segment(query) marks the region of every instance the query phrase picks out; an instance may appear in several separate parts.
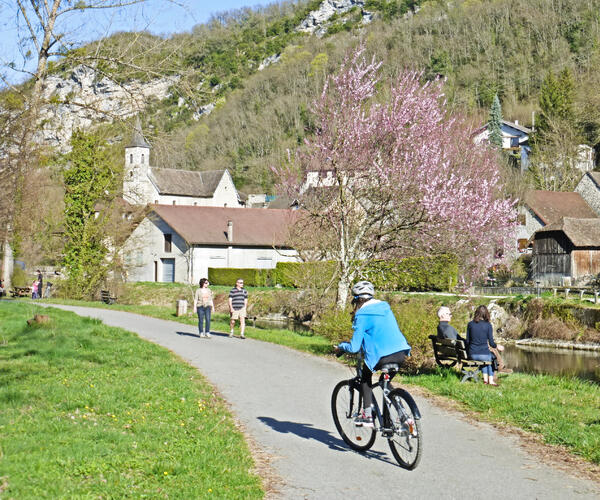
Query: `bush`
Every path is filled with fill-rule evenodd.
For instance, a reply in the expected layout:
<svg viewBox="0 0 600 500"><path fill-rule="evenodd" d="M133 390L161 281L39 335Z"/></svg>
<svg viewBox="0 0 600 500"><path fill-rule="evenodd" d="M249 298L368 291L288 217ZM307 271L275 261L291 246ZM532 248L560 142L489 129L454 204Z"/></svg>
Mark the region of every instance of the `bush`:
<svg viewBox="0 0 600 500"><path fill-rule="evenodd" d="M313 331L317 334L328 338L333 344L337 344L343 341L349 340L352 336L352 327L350 309L339 310L334 307L323 311L311 326Z"/></svg>
<svg viewBox="0 0 600 500"><path fill-rule="evenodd" d="M277 264L273 274L273 282L284 287L305 288L325 288L332 279L336 271L337 264L331 260L326 262L281 262Z"/></svg>
<svg viewBox="0 0 600 500"><path fill-rule="evenodd" d="M272 276L272 270L268 269L229 268L208 268L208 278L211 283L215 285L234 286L237 279L242 278L244 281L246 286L268 286L273 284Z"/></svg>
<svg viewBox="0 0 600 500"><path fill-rule="evenodd" d="M11 283L13 287L24 287L30 285L31 281L33 281L33 277L29 282L27 273L19 266L15 266L11 278Z"/></svg>
<svg viewBox="0 0 600 500"><path fill-rule="evenodd" d="M441 290L450 290L456 286L458 274L458 265L457 258L452 255L437 255L422 257L411 257L396 261L386 261L380 260L370 263L363 276L374 284L377 289L386 290L403 290L418 291Z"/></svg>

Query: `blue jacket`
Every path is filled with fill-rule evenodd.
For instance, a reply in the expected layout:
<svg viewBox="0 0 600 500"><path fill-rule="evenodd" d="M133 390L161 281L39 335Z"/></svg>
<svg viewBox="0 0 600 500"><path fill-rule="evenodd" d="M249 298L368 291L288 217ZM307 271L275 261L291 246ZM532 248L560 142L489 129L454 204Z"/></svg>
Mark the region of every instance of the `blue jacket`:
<svg viewBox="0 0 600 500"><path fill-rule="evenodd" d="M408 355L411 349L399 328L388 302L373 300L364 304L355 314L353 325L354 334L350 342L339 343L339 348L347 352L355 353L362 349L364 355L364 360L367 367L372 371L382 357L402 351Z"/></svg>
<svg viewBox="0 0 600 500"><path fill-rule="evenodd" d="M468 323L466 340L469 356L476 355L491 355L487 344L495 349L497 346L493 338L493 329L491 324L486 321L480 321L478 322L472 321Z"/></svg>

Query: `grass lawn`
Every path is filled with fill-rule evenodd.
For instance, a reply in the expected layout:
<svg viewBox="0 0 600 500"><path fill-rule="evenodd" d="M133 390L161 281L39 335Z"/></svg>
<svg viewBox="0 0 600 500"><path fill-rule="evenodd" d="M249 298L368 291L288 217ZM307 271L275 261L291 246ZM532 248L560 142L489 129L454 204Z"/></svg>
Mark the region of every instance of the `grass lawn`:
<svg viewBox="0 0 600 500"><path fill-rule="evenodd" d="M542 375L534 375L514 373L500 378L500 387L490 387L480 383L461 383L457 373L449 369L437 369L435 373L412 376L402 375L401 381L423 387L435 394L447 397L461 403L466 409L478 412L486 421L507 423L516 427L541 435L546 443L565 446L574 453L595 464L600 464L600 386L591 382L581 380Z"/></svg>
<svg viewBox="0 0 600 500"><path fill-rule="evenodd" d="M121 329L105 326L99 321L54 309L41 311L51 317L48 323L28 326L26 320L41 309L30 303L1 301L0 309L0 498L206 498L263 498L261 480L253 471L253 463L248 447L223 403L200 374L168 351Z"/></svg>

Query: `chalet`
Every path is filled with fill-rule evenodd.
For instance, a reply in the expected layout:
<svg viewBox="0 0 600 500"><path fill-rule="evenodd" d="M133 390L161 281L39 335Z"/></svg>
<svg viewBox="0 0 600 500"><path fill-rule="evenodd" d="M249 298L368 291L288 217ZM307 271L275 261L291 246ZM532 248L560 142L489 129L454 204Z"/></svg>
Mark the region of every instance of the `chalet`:
<svg viewBox="0 0 600 500"><path fill-rule="evenodd" d="M132 205L160 204L204 206L238 207L242 206L242 199L235 186L232 178L227 170L200 171L180 170L154 167L150 166L150 146L144 138L141 131L141 127L138 120L135 127L131 143L125 149L125 165L123 185L123 198Z"/></svg>
<svg viewBox="0 0 600 500"><path fill-rule="evenodd" d="M531 150L529 143L529 137L533 130L519 124L518 121L510 122L502 119L501 129L502 139L502 149L512 153L514 158L520 166L522 172L528 169L529 163L529 157ZM476 145L489 140L489 135L488 124L486 124L473 133L473 140Z"/></svg>
<svg viewBox="0 0 600 500"><path fill-rule="evenodd" d="M523 204L519 208L519 226L517 232L518 251L523 251L528 248L531 238L535 232L551 224L560 223L564 217L579 218L597 218L598 216L579 192L559 192L535 190L526 193Z"/></svg>
<svg viewBox="0 0 600 500"><path fill-rule="evenodd" d="M295 211L257 208L203 207L199 206L165 205L149 205L149 213L135 229L125 244L124 253L128 281L148 281L197 283L200 278L207 276L209 267L216 268L274 268L278 262L299 261L298 253L286 244L288 231L294 221Z"/></svg>
<svg viewBox="0 0 600 500"><path fill-rule="evenodd" d="M600 273L600 218L586 219L578 219L565 217L561 221L547 226L537 231L534 236L532 263L533 278L544 286L558 285L563 286L582 284Z"/></svg>

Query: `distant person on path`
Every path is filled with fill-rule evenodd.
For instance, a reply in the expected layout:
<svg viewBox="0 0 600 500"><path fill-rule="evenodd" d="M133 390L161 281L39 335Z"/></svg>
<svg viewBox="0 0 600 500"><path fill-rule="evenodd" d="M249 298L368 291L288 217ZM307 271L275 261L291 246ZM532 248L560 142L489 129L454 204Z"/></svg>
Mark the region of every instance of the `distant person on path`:
<svg viewBox="0 0 600 500"><path fill-rule="evenodd" d="M439 323L437 329L437 338L442 339L466 340L460 336L455 328L449 324L452 315L450 310L447 306L443 306L439 308L438 313Z"/></svg>
<svg viewBox="0 0 600 500"><path fill-rule="evenodd" d="M38 298L43 298L43 276L40 270L38 270L40 269L36 270L38 283Z"/></svg>
<svg viewBox="0 0 600 500"><path fill-rule="evenodd" d="M234 288L230 291L228 300L230 313L230 332L229 337L234 337L234 329L235 323L239 318L240 328L240 335L241 339L245 339L245 318L247 314L248 292L243 288L244 284L243 279L238 279Z"/></svg>
<svg viewBox="0 0 600 500"><path fill-rule="evenodd" d="M213 294L209 287L209 282L207 278L202 278L199 282L199 287L196 291L194 297L194 310L196 310L198 317L198 326L200 337L205 338L211 338L210 327L211 314L214 310Z"/></svg>
<svg viewBox="0 0 600 500"><path fill-rule="evenodd" d="M0 279L0 297L5 296L6 294L6 292L4 284L4 280L2 279Z"/></svg>
<svg viewBox="0 0 600 500"><path fill-rule="evenodd" d="M52 284L51 282L47 282L45 292L44 294L45 298L50 298L51 296L51 290Z"/></svg>
<svg viewBox="0 0 600 500"><path fill-rule="evenodd" d="M493 328L490 322L490 315L486 305L480 305L476 310L474 314L473 320L468 323L466 340L468 353L470 358L477 361L492 361L492 355L490 348L498 348L498 350L503 350L503 346L497 346L493 337ZM494 381L492 365L488 365L481 368L483 375L484 383L494 386L498 385Z"/></svg>
<svg viewBox="0 0 600 500"><path fill-rule="evenodd" d="M37 279L33 281L31 285L32 291L32 299L37 299L38 297L38 281Z"/></svg>
<svg viewBox="0 0 600 500"><path fill-rule="evenodd" d="M362 369L361 386L364 412L355 419L355 426L374 427L373 418L373 393L370 386L373 373L387 363L396 363L401 365L410 352L411 348L400 330L390 307L387 302L374 299L374 285L367 281L360 281L354 285L351 292L353 296L352 303L354 307L352 314L353 336L350 342L340 343L336 348L336 353L343 351L353 353L362 351L364 355L364 365ZM395 375L390 374L390 380Z"/></svg>

